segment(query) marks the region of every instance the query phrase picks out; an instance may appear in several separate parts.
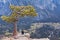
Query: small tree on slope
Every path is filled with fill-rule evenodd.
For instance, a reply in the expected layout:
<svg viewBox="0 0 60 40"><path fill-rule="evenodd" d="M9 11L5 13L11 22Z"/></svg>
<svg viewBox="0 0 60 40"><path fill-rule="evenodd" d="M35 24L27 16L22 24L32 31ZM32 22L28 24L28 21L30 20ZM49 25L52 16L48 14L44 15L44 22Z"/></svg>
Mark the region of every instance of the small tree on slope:
<svg viewBox="0 0 60 40"><path fill-rule="evenodd" d="M37 16L37 14L33 6L16 6L10 5L10 10L11 8L12 12L10 16L1 16L2 20L3 20L9 23L13 23L14 25L13 37L14 36L18 35L17 34L17 22L19 19L19 18L27 16L33 16L31 17Z"/></svg>

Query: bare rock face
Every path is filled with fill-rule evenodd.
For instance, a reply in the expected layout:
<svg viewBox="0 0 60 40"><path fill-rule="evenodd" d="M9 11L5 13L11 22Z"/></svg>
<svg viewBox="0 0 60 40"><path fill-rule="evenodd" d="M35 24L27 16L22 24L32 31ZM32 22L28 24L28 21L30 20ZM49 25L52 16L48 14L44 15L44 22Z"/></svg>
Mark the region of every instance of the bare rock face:
<svg viewBox="0 0 60 40"><path fill-rule="evenodd" d="M42 38L40 39L31 39L34 40L50 40L47 38Z"/></svg>
<svg viewBox="0 0 60 40"><path fill-rule="evenodd" d="M4 37L1 39L0 40L49 40L48 38L44 38L36 39L32 39L30 38L30 34L28 33L27 33L23 35L19 33L16 37L17 38L11 37Z"/></svg>
<svg viewBox="0 0 60 40"><path fill-rule="evenodd" d="M30 34L28 33L22 35L21 33L18 33L18 35L10 37L4 37L0 40L29 40L30 38Z"/></svg>
<svg viewBox="0 0 60 40"><path fill-rule="evenodd" d="M17 39L15 39L11 37L9 38L5 38L1 40L50 40L48 38L44 38L38 39L33 39L25 37L21 37Z"/></svg>

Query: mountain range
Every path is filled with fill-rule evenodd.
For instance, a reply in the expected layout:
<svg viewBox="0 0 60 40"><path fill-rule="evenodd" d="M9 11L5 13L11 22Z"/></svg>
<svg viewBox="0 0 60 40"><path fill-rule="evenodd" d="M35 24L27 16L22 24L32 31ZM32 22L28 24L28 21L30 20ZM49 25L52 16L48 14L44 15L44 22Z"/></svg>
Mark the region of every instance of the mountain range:
<svg viewBox="0 0 60 40"><path fill-rule="evenodd" d="M33 17L33 21L46 22L60 22L60 17L59 19L60 15L60 0L0 0L0 15L6 15L7 16L8 14L8 17L11 13L11 9L10 11L9 5L21 6L26 5L24 6L31 5L34 7L35 7L36 11L38 14L38 16L34 18Z"/></svg>

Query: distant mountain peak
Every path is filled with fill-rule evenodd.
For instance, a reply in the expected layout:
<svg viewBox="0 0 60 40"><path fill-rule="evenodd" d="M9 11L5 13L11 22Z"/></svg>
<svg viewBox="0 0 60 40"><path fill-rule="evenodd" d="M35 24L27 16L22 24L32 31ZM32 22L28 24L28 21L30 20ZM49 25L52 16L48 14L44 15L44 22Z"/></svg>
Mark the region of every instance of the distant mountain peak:
<svg viewBox="0 0 60 40"><path fill-rule="evenodd" d="M0 15L10 15L11 13L10 7L9 9L10 4L13 5L18 6L27 5L25 6L30 5L31 5L35 7L36 11L38 14L38 16L34 19L40 20L51 19L55 20L53 21L60 20L59 16L60 18L60 0L0 0ZM54 17L56 20L53 19ZM46 20L46 21L47 21L48 20Z"/></svg>

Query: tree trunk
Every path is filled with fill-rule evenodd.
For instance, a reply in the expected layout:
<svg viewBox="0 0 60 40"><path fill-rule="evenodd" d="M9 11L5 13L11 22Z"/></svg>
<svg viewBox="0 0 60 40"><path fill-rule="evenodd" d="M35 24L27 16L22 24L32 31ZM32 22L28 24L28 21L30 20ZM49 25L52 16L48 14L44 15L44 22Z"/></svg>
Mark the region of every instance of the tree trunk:
<svg viewBox="0 0 60 40"><path fill-rule="evenodd" d="M14 25L13 36L16 36L18 32L17 31L17 22L18 21L14 22Z"/></svg>

